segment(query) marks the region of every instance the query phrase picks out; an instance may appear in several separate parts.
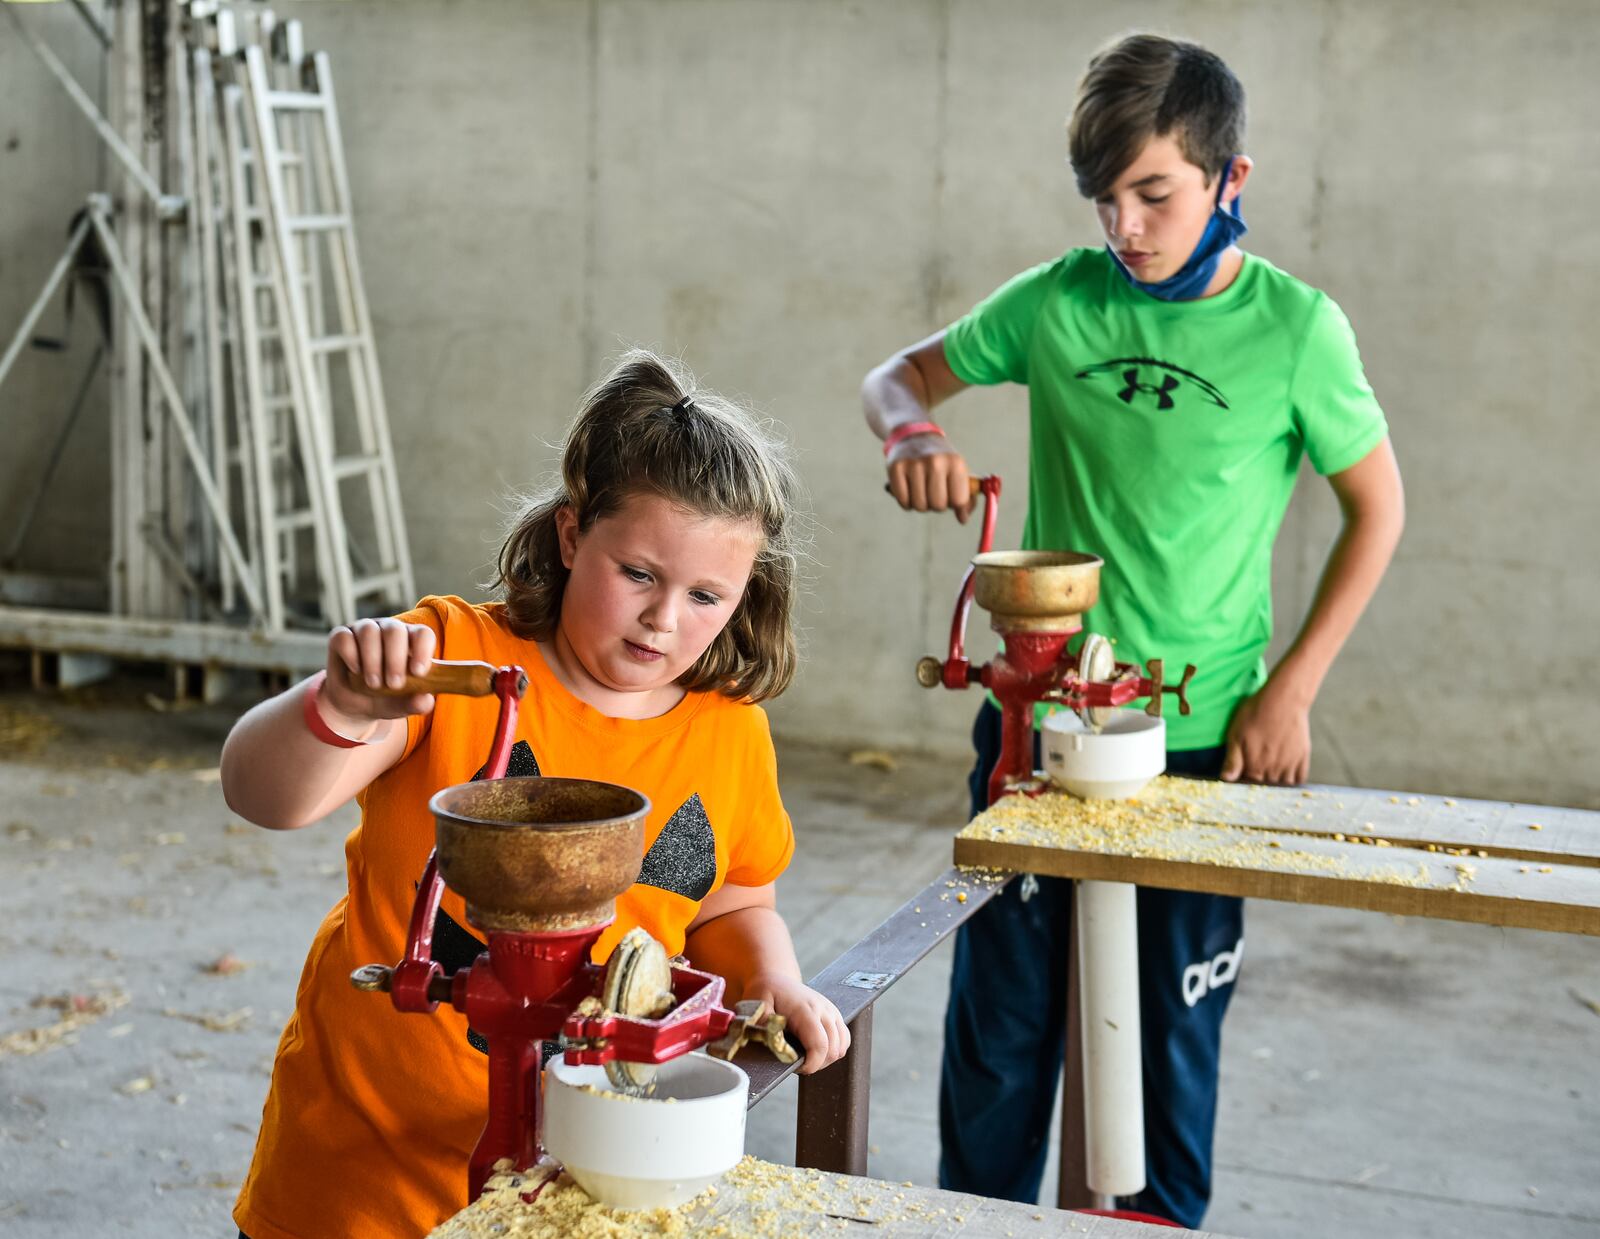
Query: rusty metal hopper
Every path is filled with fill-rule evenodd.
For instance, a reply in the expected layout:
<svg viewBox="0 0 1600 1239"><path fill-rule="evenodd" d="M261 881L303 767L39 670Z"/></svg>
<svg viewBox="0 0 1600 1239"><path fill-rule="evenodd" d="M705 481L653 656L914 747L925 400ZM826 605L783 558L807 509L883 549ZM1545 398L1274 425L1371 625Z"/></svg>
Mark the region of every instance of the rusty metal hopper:
<svg viewBox="0 0 1600 1239"><path fill-rule="evenodd" d="M445 885L465 898L469 923L483 930L526 932L569 930L602 923L614 916L614 899L634 883L642 862L645 819L651 804L643 794L618 785L582 779L527 777L479 781L446 788L431 798L430 809L435 816L439 870Z"/></svg>
<svg viewBox="0 0 1600 1239"><path fill-rule="evenodd" d="M973 558L975 602L991 613L991 626L999 631L1045 631L1076 630L1080 625L1077 617L1097 603L1102 559L1091 554L1068 551L1007 551L980 553Z"/></svg>

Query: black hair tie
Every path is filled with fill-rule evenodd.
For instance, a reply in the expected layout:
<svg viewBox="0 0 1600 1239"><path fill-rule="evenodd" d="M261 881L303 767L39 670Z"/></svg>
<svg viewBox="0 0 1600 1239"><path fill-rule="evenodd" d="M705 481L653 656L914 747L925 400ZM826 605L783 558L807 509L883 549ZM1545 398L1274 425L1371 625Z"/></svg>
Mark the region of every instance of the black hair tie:
<svg viewBox="0 0 1600 1239"><path fill-rule="evenodd" d="M672 406L670 412L676 418L681 418L685 416L695 407L691 395L685 395Z"/></svg>

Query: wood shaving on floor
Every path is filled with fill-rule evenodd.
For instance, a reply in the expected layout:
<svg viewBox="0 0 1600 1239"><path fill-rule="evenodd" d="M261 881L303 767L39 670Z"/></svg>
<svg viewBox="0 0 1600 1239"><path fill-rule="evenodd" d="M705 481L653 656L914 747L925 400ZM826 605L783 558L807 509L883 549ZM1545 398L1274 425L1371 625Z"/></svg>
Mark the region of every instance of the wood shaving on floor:
<svg viewBox="0 0 1600 1239"><path fill-rule="evenodd" d="M14 757L37 752L62 734L60 726L44 715L0 705L0 750Z"/></svg>
<svg viewBox="0 0 1600 1239"><path fill-rule="evenodd" d="M43 1026L15 1031L0 1037L0 1058L28 1056L72 1044L79 1030L127 1004L130 997L120 989L96 994L67 994L35 998L30 1006L60 1012L60 1018Z"/></svg>

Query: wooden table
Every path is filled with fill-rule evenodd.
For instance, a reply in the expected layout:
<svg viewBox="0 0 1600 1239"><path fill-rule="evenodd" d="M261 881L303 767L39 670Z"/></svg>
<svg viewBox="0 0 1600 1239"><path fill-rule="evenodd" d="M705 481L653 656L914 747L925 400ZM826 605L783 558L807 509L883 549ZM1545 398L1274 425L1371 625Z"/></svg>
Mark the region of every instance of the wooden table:
<svg viewBox="0 0 1600 1239"><path fill-rule="evenodd" d="M1271 788L1163 778L1135 802L1082 802L1062 794L1007 798L968 824L955 841L956 864L1068 878L1091 879L1560 932L1600 935L1600 812L1335 787Z"/></svg>
<svg viewBox="0 0 1600 1239"><path fill-rule="evenodd" d="M1203 1239L1210 1234L1093 1216L860 1177L773 1165L749 1157L719 1183L717 1194L677 1214L615 1214L593 1205L576 1187L561 1181L531 1204L520 1202L519 1191L528 1182L523 1176L493 1178L480 1201L434 1231L430 1239L489 1239L498 1233L540 1239L545 1235L597 1233L629 1238L670 1233L768 1239L793 1236L802 1239L837 1231L863 1234L859 1227L870 1226L874 1236L942 1236L978 1239L1070 1237L1080 1239Z"/></svg>
<svg viewBox="0 0 1600 1239"><path fill-rule="evenodd" d="M843 1194L832 1220L845 1230L868 1220L884 1234L1085 1235L1100 1239L1158 1239L1200 1233L1150 1227L866 1179L872 1006L903 976L1021 873L1105 880L1600 935L1600 813L1343 788L1275 789L1166 780L1137 806L1123 806L1106 831L1087 829L1095 812L1065 798L1009 799L969 825L954 841L957 867L941 874L808 983L836 1003L856 1038L844 1060L801 1079L796 1161L828 1172L817 1181ZM756 1210L783 1234L814 1234L828 1213L741 1193L722 1193L703 1216L708 1228L732 1235L762 1233L748 1223ZM1060 1204L1075 1207L1089 1203L1084 1177L1077 1055L1067 1055ZM796 1070L750 1048L738 1059L750 1076L752 1106ZM1043 820L1061 809L1080 818L1078 827L1043 828ZM475 1233L458 1228L438 1231L441 1239Z"/></svg>
<svg viewBox="0 0 1600 1239"><path fill-rule="evenodd" d="M955 839L957 866L1362 909L1367 911L1600 936L1600 812L1340 787L1272 788L1161 778L1134 802L1083 802L1062 794L1008 797L972 821ZM1059 1203L1071 1207L1088 1201L1083 1140L1081 1057L1069 1052L1065 1062ZM1069 977L1068 1028L1078 1027L1076 975Z"/></svg>

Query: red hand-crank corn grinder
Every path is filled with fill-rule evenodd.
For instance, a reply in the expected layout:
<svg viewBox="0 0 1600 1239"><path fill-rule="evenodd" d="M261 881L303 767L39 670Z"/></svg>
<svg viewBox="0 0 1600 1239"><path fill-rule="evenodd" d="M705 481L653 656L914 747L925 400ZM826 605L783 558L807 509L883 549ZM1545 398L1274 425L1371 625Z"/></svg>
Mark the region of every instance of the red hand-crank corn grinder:
<svg viewBox="0 0 1600 1239"><path fill-rule="evenodd" d="M642 861L647 798L626 787L581 779L505 777L526 677L520 668L442 662L386 695L450 692L499 697L500 712L484 779L444 789L429 801L436 820L436 847L425 866L412 912L405 955L396 966L368 965L351 974L357 989L387 991L397 1010L430 1014L443 1002L456 1007L488 1042L488 1117L468 1168L469 1199L476 1199L497 1162L508 1158L513 1169L527 1169L540 1161L541 1045L555 1041L570 1064L603 1066L619 1092L645 1088L657 1065L700 1047L728 1059L750 1038L763 1042L784 1062L797 1057L783 1037L783 1019L755 1002L741 1002L733 1012L723 1006L724 978L668 961L664 948L640 929L623 937L604 969L589 962L591 947L614 917L614 900L635 881ZM432 955L433 925L445 885L465 898L469 923L486 934L488 948L469 966L447 976Z"/></svg>
<svg viewBox="0 0 1600 1239"><path fill-rule="evenodd" d="M1148 696L1147 713L1159 718L1164 693L1176 695L1181 715L1190 713L1186 690L1197 668L1188 664L1178 685L1165 684L1162 659L1149 659L1144 674L1136 664L1117 661L1110 641L1096 633L1087 634L1074 653L1067 650L1069 639L1083 630L1082 615L1098 601L1100 557L1072 551L992 551L1001 480L996 475L973 480L973 494L983 496L984 509L978 553L970 563L959 590L946 659L927 655L916 666L917 677L922 686L961 689L977 683L993 692L1002 710L1002 753L989 781L988 797L991 804L1010 792L1040 790L1033 763L1034 706L1041 701L1069 706L1092 728L1098 728L1115 708ZM968 615L973 601L991 613L991 626L1003 639L1003 649L987 663L974 667L963 652Z"/></svg>
<svg viewBox="0 0 1600 1239"><path fill-rule="evenodd" d="M1071 652L1068 640L1083 630L1083 614L1098 601L1101 558L1076 551L992 551L1000 479L989 476L973 483L985 502L979 553L972 559L959 590L946 658L924 657L916 667L922 685L963 689L976 682L993 692L1002 710L1001 753L988 784L988 803L1014 793L1035 794L1048 786L1033 770L1034 705L1043 701L1071 707L1089 730L1118 729L1093 746L1102 763L1126 743L1144 745L1152 728L1120 729L1116 711L1139 697L1149 697L1146 712L1159 720L1165 693L1177 696L1180 713L1189 714L1187 690L1197 668L1188 664L1178 684L1166 685L1162 659L1149 659L1144 668L1116 660L1110 640L1088 632ZM1135 1194L1146 1185L1143 1144L1136 902L1134 887L1119 883L1080 881L1073 896L1081 1042L1084 1059L1084 1139L1089 1187L1108 1208L1114 1196ZM973 600L991 613L991 626L1002 638L1002 650L990 661L975 668L963 653L967 619ZM1080 794L1118 794L1115 781L1092 780L1101 791ZM1020 898L1027 899L1031 877L1023 882ZM1061 759L1046 747L1047 761Z"/></svg>

